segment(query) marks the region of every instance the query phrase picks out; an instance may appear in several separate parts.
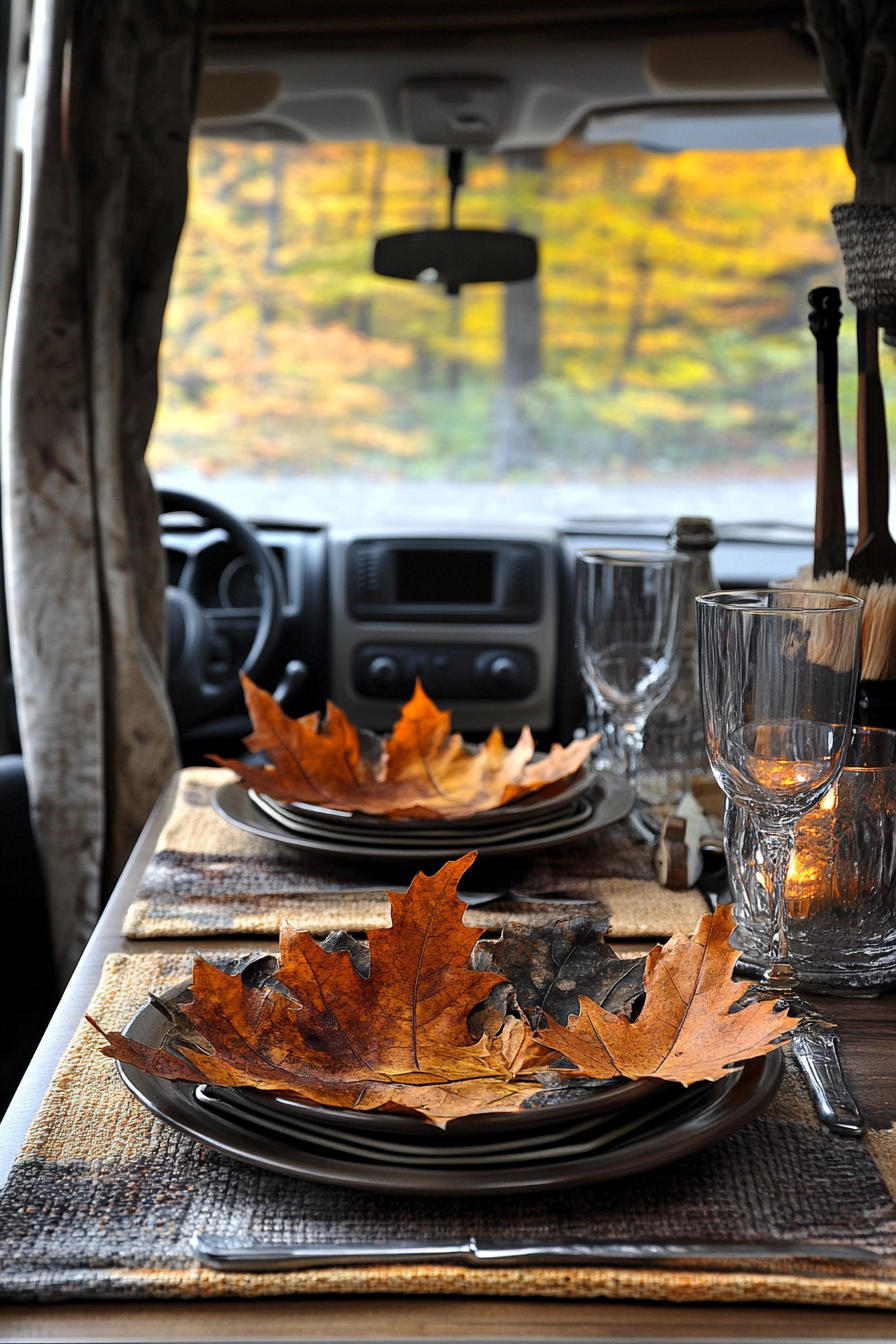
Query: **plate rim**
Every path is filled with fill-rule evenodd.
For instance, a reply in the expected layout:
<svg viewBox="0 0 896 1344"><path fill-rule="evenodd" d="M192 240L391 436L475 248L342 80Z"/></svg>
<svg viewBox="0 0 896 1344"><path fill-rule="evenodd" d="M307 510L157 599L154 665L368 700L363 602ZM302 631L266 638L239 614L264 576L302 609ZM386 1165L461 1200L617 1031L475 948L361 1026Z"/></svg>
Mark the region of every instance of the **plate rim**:
<svg viewBox="0 0 896 1344"><path fill-rule="evenodd" d="M526 802L517 798L493 808L461 818L440 818L390 817L380 814L326 807L322 804L273 800L283 807L295 810L298 817L306 811L312 819L332 819L333 824L341 824L347 829L353 828L374 830L401 827L410 830L442 825L445 829L460 828L471 821L480 822L483 826L508 824L516 818L521 822L528 817L532 819L544 812L560 808L596 784L605 772L597 769L589 757L569 776L566 788L546 799L541 797L541 790L531 791ZM548 753L536 752L532 760L545 759Z"/></svg>
<svg viewBox="0 0 896 1344"><path fill-rule="evenodd" d="M487 1112L474 1117L460 1117L448 1123L448 1132L469 1136L490 1132L508 1124L515 1130L536 1129L565 1121L598 1117L601 1112L613 1113L630 1102L671 1087L667 1081L654 1078L607 1080L609 1086L595 1089L592 1096L549 1107L531 1107L515 1112ZM308 1123L330 1122L335 1127L364 1132L420 1135L433 1133L433 1126L420 1117L382 1111L358 1111L351 1108L329 1106L287 1097L260 1089L231 1089L224 1085L205 1083L224 1091L255 1091L276 1116L279 1102ZM122 1034L145 1045L160 1046L167 1021L150 999L138 1008L124 1028ZM162 1001L176 999L190 987L191 981L186 979L157 996Z"/></svg>
<svg viewBox="0 0 896 1344"><path fill-rule="evenodd" d="M377 862L446 860L457 856L458 847L447 834L444 843L420 843L400 848L366 848L363 844L309 839L289 830L261 812L240 783L235 781L217 785L212 794L212 806L220 817L240 829L263 838L278 841L291 847L341 858ZM634 793L629 783L617 775L609 775L608 787L602 785L603 797L594 805L590 818L566 832L560 831L541 838L537 836L505 844L494 844L485 834L475 847L483 856L530 852L577 840L624 819L634 804ZM234 814L234 809L226 804L234 797L244 799L252 811Z"/></svg>
<svg viewBox="0 0 896 1344"><path fill-rule="evenodd" d="M619 1179L657 1169L723 1140L758 1116L771 1101L780 1084L785 1066L781 1050L746 1061L730 1078L719 1080L719 1089L709 1093L706 1105L664 1128L624 1143L614 1150L567 1162L534 1166L520 1174L512 1168L438 1171L392 1166L387 1172L364 1169L362 1164L341 1159L304 1159L286 1144L271 1140L259 1141L220 1118L204 1115L198 1125L191 1093L194 1084L157 1078L116 1060L119 1074L130 1091L151 1113L197 1142L244 1164L316 1183L384 1193L438 1195L447 1197L534 1193ZM132 1073L150 1079L149 1097Z"/></svg>
<svg viewBox="0 0 896 1344"><path fill-rule="evenodd" d="M523 821L507 822L504 826L485 828L481 831L457 831L438 834L428 833L419 837L409 835L393 836L384 830L360 835L350 835L336 827L330 828L327 823L296 816L281 821L275 804L252 787L245 791L256 807L272 820L294 834L307 834L310 838L333 839L336 843L363 844L385 849L399 841L402 846L440 844L451 840L457 848L469 844L475 846L481 839L494 843L506 843L528 834L543 835L553 834L575 823L584 822L594 811L595 803L581 795L571 803L563 817L553 813L529 822Z"/></svg>

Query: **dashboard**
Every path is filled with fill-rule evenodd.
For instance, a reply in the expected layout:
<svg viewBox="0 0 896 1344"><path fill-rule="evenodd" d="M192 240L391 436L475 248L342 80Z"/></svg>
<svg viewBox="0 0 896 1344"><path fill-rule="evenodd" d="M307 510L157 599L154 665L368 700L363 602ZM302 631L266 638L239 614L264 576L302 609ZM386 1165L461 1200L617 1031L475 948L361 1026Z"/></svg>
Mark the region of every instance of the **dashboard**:
<svg viewBox="0 0 896 1344"><path fill-rule="evenodd" d="M587 518L545 530L388 528L372 532L258 520L253 527L274 561L281 621L277 644L257 680L269 690L282 689L287 668L304 668L285 708L294 715L322 708L328 697L340 705L360 727L387 730L418 677L441 706L452 711L453 725L475 739L497 723L510 733L528 723L541 743L569 739L584 720L584 702L574 655L574 570L576 550L590 546L665 548L673 519ZM187 591L201 605L211 631L209 677L239 666L255 638L261 597L255 568L224 530L186 515L166 518L163 534L169 584ZM812 560L812 529L782 524L722 524L712 558L719 587L762 586ZM250 731L238 693L225 712L183 734L185 757L220 747Z"/></svg>

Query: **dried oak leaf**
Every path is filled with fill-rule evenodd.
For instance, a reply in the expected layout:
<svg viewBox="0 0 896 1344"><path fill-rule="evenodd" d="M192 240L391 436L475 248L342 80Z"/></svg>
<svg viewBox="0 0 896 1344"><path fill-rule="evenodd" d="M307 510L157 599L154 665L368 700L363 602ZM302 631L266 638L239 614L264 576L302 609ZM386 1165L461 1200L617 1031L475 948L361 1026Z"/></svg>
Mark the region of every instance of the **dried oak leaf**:
<svg viewBox="0 0 896 1344"><path fill-rule="evenodd" d="M329 702L324 721L316 712L295 720L285 715L271 695L243 677L244 694L254 731L245 741L250 750L266 752L272 764L259 767L212 755L211 759L235 771L244 783L280 801L314 803L338 809L392 816L462 818L500 806L520 795L558 783L578 770L590 754L595 738L577 740L565 748L555 744L544 759L533 763L534 741L527 726L512 749L506 747L500 729L494 728L483 746L471 752L459 734L450 732L450 713L440 711L418 683L391 735L382 740L359 732L338 707Z"/></svg>
<svg viewBox="0 0 896 1344"><path fill-rule="evenodd" d="M783 1035L796 1024L791 1017L783 1021L774 1001L755 1001L737 1011L730 1011L752 987L749 982L734 983L731 973L740 954L728 942L735 926L731 906L721 904L713 915L704 915L690 940L680 933L648 954L644 971L644 1003L635 1021L611 1013L584 996L579 1001L580 1014L570 1017L565 1028L552 1019L537 1031L538 1039L567 1057L589 1078L654 1077L685 1084L722 1078L733 1062L768 1053L780 1045Z"/></svg>
<svg viewBox="0 0 896 1344"><path fill-rule="evenodd" d="M512 984L518 1004L534 1028L538 1028L548 1016L563 1026L578 1007L580 997L585 997L613 1013L624 1012L643 992L644 959L623 960L603 941L609 925L606 919L596 920L582 915L534 927L511 923L505 926L500 939L478 944L473 965L480 969L498 971Z"/></svg>
<svg viewBox="0 0 896 1344"><path fill-rule="evenodd" d="M476 856L470 853L429 877L419 873L406 894L391 893L392 928L369 932L369 974L358 974L349 947L326 951L307 933L282 926L279 967L272 978L262 964L231 974L198 957L194 964L190 995L179 998L163 1048L148 1048L116 1032L105 1033L107 1055L167 1078L270 1090L319 1103L362 1109L395 1109L418 1112L440 1126L455 1117L491 1110L516 1111L541 1085L523 1078L531 1058L544 1058L551 1052L534 1044L528 1023L509 1017L499 1032L472 1042L466 1017L502 979L499 974L469 969L470 954L481 932L461 922L466 906L455 896L458 880Z"/></svg>

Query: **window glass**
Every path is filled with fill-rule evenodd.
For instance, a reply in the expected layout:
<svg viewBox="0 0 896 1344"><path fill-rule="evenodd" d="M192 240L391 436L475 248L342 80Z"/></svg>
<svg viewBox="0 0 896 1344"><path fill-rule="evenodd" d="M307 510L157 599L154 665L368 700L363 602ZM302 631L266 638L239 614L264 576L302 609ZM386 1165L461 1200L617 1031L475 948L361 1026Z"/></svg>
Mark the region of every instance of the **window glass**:
<svg viewBox="0 0 896 1344"><path fill-rule="evenodd" d="M241 513L370 521L396 508L406 516L557 518L587 514L708 512L718 517L811 521L814 508L815 346L806 324L806 293L814 284L844 284L829 207L852 196L853 180L841 148L664 153L571 140L543 153L467 156L467 183L458 197L459 225L521 229L539 237L540 275L532 283L469 286L452 299L437 286L378 278L371 271L372 242L383 233L444 226L448 212L444 151L368 143L293 145L197 139L192 146L189 218L178 254L162 350L162 395L149 457L158 482L195 488ZM841 416L847 456L854 441L855 386L854 325L847 301L841 340Z"/></svg>

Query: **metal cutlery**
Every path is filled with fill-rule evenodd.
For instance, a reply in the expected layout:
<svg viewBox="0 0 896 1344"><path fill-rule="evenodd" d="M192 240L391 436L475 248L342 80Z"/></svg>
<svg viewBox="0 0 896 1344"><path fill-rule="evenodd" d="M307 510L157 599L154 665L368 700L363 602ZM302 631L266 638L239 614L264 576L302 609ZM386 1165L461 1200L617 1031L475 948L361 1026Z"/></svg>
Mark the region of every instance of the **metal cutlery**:
<svg viewBox="0 0 896 1344"><path fill-rule="evenodd" d="M415 1242L353 1243L271 1243L194 1233L190 1243L194 1255L206 1267L220 1271L265 1272L381 1264L458 1264L482 1268L494 1265L501 1267L536 1265L580 1265L698 1259L819 1258L841 1260L875 1261L877 1254L869 1249L838 1243L829 1244L807 1241L778 1242L642 1241L607 1241L532 1244L525 1241L501 1242L471 1237L463 1241L444 1243Z"/></svg>
<svg viewBox="0 0 896 1344"><path fill-rule="evenodd" d="M864 1129L863 1117L844 1079L838 1051L839 1035L836 1025L806 1001L797 998L791 1005L792 1009L801 1014L801 1021L792 1039L792 1051L809 1087L817 1114L822 1123L836 1133L854 1137L860 1136Z"/></svg>
<svg viewBox="0 0 896 1344"><path fill-rule="evenodd" d="M467 892L459 889L457 893L459 899L472 908L504 901L519 903L530 903L553 902L568 904L595 905L595 897L573 897L564 888L540 893L524 894L511 890L499 892Z"/></svg>

